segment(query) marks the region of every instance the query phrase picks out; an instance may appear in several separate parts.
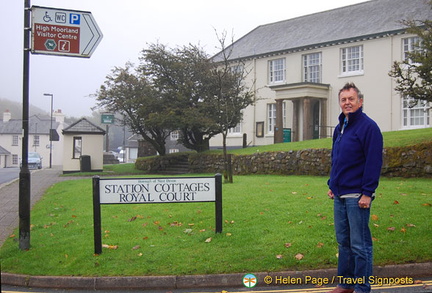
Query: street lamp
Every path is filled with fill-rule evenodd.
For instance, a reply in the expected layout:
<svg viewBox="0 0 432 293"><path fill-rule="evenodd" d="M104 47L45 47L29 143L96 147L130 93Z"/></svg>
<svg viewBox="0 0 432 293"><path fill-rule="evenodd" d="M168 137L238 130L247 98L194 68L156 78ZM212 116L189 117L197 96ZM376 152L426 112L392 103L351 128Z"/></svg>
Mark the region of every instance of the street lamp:
<svg viewBox="0 0 432 293"><path fill-rule="evenodd" d="M50 153L49 164L49 168L52 168L52 128L53 104L53 94L48 93L44 93L44 96L50 96L51 98L51 103L50 126L49 136L50 146Z"/></svg>

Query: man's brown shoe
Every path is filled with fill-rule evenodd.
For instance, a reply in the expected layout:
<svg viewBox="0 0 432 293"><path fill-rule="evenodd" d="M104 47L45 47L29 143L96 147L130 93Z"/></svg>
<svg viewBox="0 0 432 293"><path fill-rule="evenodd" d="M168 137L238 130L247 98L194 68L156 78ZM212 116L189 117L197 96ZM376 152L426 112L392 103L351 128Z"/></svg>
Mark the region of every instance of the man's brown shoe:
<svg viewBox="0 0 432 293"><path fill-rule="evenodd" d="M332 290L327 292L328 293L353 293L354 291L354 289L345 289L341 287L337 286L336 288Z"/></svg>

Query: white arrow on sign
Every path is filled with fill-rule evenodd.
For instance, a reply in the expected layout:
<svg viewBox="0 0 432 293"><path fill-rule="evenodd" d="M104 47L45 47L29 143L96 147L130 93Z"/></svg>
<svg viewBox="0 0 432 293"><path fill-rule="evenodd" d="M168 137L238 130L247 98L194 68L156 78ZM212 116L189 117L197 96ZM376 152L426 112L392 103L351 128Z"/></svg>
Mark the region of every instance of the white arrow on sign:
<svg viewBox="0 0 432 293"><path fill-rule="evenodd" d="M103 36L91 12L44 7L32 6L32 44L31 53L38 54L57 55L89 58L95 50Z"/></svg>

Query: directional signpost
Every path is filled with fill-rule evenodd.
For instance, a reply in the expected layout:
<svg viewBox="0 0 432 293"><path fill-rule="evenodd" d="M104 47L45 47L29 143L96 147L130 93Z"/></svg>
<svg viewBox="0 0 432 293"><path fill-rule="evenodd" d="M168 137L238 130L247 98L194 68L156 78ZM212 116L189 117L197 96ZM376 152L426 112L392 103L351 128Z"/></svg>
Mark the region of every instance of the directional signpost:
<svg viewBox="0 0 432 293"><path fill-rule="evenodd" d="M96 48L103 36L95 20L90 12L36 6L32 6L32 47L31 52L35 54L61 55L66 56L80 57L89 58Z"/></svg>
<svg viewBox="0 0 432 293"><path fill-rule="evenodd" d="M30 212L31 178L28 166L29 116L29 88L30 72L29 68L30 60L30 53L52 55L90 58L92 54L102 39L102 34L91 13L91 12L34 6L31 6L30 0L24 0L24 33L23 68L23 98L22 127L23 131L22 148L22 166L20 171L19 188L19 247L22 251L30 249Z"/></svg>

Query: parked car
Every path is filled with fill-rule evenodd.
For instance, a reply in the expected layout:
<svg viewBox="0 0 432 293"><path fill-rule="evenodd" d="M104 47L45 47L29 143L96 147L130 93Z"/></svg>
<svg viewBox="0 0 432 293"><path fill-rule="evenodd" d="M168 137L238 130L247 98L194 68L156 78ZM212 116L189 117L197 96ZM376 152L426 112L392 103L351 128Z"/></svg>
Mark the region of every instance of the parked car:
<svg viewBox="0 0 432 293"><path fill-rule="evenodd" d="M34 152L29 152L28 155L28 167L30 168L34 168L41 169L42 167L42 157L38 154L40 153Z"/></svg>

